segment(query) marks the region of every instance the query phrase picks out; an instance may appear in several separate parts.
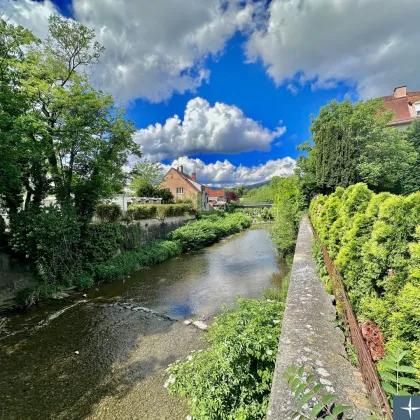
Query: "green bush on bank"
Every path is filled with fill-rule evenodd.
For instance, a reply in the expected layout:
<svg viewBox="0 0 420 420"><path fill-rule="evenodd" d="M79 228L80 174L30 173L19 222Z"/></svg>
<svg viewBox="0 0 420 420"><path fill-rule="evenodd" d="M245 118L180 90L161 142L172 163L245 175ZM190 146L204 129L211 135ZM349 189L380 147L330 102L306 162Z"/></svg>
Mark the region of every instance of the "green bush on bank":
<svg viewBox="0 0 420 420"><path fill-rule="evenodd" d="M166 384L170 393L189 397L190 413L193 419L265 419L268 406L284 309L284 303L272 299L266 300L257 300L238 298L235 311L226 310L223 314L216 317L204 338L212 345L203 351L194 352L184 361L177 362L169 367L170 376Z"/></svg>
<svg viewBox="0 0 420 420"><path fill-rule="evenodd" d="M150 266L162 262L181 253L181 248L178 243L171 241L166 241L156 240L135 250L124 252L117 256L107 261L93 265L92 269L94 278L97 281L107 281L120 278L128 275L140 269L140 268Z"/></svg>
<svg viewBox="0 0 420 420"><path fill-rule="evenodd" d="M109 204L97 204L95 208L95 215L103 222L116 222L121 219L122 215L122 211L121 207L117 204L113 203Z"/></svg>
<svg viewBox="0 0 420 420"><path fill-rule="evenodd" d="M386 348L393 353L398 347L408 350L407 359L420 369L420 205L420 192L406 197L383 193L375 194L367 189L366 184L357 184L345 189L339 188L328 197L320 196L311 202L310 211L314 226L340 271L353 307L360 320L367 319L372 320L380 326L387 341Z"/></svg>
<svg viewBox="0 0 420 420"><path fill-rule="evenodd" d="M192 204L164 204L156 205L140 204L138 205L131 205L127 210L127 216L132 220L137 220L160 217L161 218L178 216L182 216L186 213L192 213Z"/></svg>
<svg viewBox="0 0 420 420"><path fill-rule="evenodd" d="M216 242L221 238L239 232L243 229L248 228L251 224L251 219L241 214L228 214L223 217L216 216L214 219L204 219L189 223L180 228L179 228L169 234L170 239L179 243L183 251L188 251L202 248L208 245Z"/></svg>

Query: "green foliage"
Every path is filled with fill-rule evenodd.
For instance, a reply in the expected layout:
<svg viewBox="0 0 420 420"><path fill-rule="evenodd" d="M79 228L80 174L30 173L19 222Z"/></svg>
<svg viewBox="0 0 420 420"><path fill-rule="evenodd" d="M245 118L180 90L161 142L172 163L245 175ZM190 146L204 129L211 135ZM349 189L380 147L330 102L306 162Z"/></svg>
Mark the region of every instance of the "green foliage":
<svg viewBox="0 0 420 420"><path fill-rule="evenodd" d="M326 386L319 382L318 378L312 372L305 372L305 366L297 367L293 364L287 368L283 375L286 379L287 383L293 394L297 398L296 410L290 414L290 418L301 420L308 419L316 419L321 417L330 420L336 420L342 418L343 413L348 412L353 407L337 404L337 396L326 392Z"/></svg>
<svg viewBox="0 0 420 420"><path fill-rule="evenodd" d="M103 222L115 222L119 220L122 216L122 211L121 207L117 204L98 204L95 208L95 215Z"/></svg>
<svg viewBox="0 0 420 420"><path fill-rule="evenodd" d="M132 177L131 186L132 191L138 191L141 186L147 184L157 188L162 181L164 174L162 165L158 162L152 162L145 158L135 164L132 169L130 175ZM144 196L151 197L146 195Z"/></svg>
<svg viewBox="0 0 420 420"><path fill-rule="evenodd" d="M275 198L277 183L282 178L278 177L273 177L269 184L261 186L262 187L253 188L249 190L236 189L236 194L241 198L241 202L246 203L253 203L262 202L273 203Z"/></svg>
<svg viewBox="0 0 420 420"><path fill-rule="evenodd" d="M0 137L0 198L12 214L16 213L25 196L24 209L31 204L39 206L45 196L49 193L54 194L61 205L73 204L80 218L87 222L93 214L95 206L101 198L120 192L126 177L122 169L130 154L139 155L140 151L130 135L134 130L132 122L126 120L124 110L115 106L112 97L94 88L87 73L79 70L97 64L104 48L95 41L95 33L78 22L58 16L51 16L49 22L49 37L44 41L37 40L30 31L9 24L0 17Z"/></svg>
<svg viewBox="0 0 420 420"><path fill-rule="evenodd" d="M299 198L298 179L294 175L293 177L279 179L276 184L276 192L274 205L272 209L276 222L269 232L271 232L271 236L279 251L281 253L286 255L294 251L295 244L301 215L299 211Z"/></svg>
<svg viewBox="0 0 420 420"><path fill-rule="evenodd" d="M420 390L420 384L412 378L417 373L417 369L411 366L403 365L402 362L407 353L401 349L397 349L394 353L389 353L386 358L380 361L378 368L380 376L382 380L381 383L383 388L388 395L392 407L393 396L398 395L402 396L411 395L417 395Z"/></svg>
<svg viewBox="0 0 420 420"><path fill-rule="evenodd" d="M385 193L373 194L364 184L357 184L345 190L339 189L328 197L320 196L311 203L310 210L314 225L321 239L326 246L341 274L349 297L356 315L362 320L368 319L379 325L386 340L386 349L391 352L399 348L407 351L406 360L420 369L420 297L420 192L406 197Z"/></svg>
<svg viewBox="0 0 420 420"><path fill-rule="evenodd" d="M123 236L121 224L117 223L107 223L103 224L95 225L94 224L86 226L83 231L80 246L80 250L85 261L100 262L105 261L115 256L120 251L123 241Z"/></svg>
<svg viewBox="0 0 420 420"><path fill-rule="evenodd" d="M408 133L392 128L387 125L392 118L392 111L386 110L383 101L377 99L353 104L349 101L342 102L332 101L321 109L318 118L313 118L311 127L313 147L306 142L300 146L300 150L307 152L307 156L298 157L296 172L300 180L301 199L302 205L307 205L309 200L318 193L332 193L339 185L344 188L361 181L365 182L370 188L377 192L383 191L400 192L406 182L407 172L416 173L418 154L416 150L416 134ZM406 191L413 191L412 187L407 186Z"/></svg>
<svg viewBox="0 0 420 420"><path fill-rule="evenodd" d="M192 353L186 360L177 362L168 368L170 375L166 385L170 393L189 397L190 413L194 419L265 419L268 405L284 308L284 303L272 300L255 300L238 298L235 311L225 309L224 313L218 316L210 326L205 338L212 345L207 349Z"/></svg>
<svg viewBox="0 0 420 420"><path fill-rule="evenodd" d="M142 229L139 223L131 223L127 224L121 224L120 228L123 236L122 250L132 250L140 247L142 234Z"/></svg>
<svg viewBox="0 0 420 420"><path fill-rule="evenodd" d="M164 261L181 253L181 248L178 243L171 241L154 241L135 250L124 252L117 256L107 261L97 264L92 265L91 269L95 280L98 281L108 281L120 278L128 275L141 268L153 265Z"/></svg>
<svg viewBox="0 0 420 420"><path fill-rule="evenodd" d="M251 219L241 214L236 213L234 214L228 214L224 217L213 216L216 218L212 220L210 218L204 219L189 223L181 227L170 233L169 238L174 241L176 241L181 245L184 252L202 248L207 245L217 242L221 238L239 232L243 229L248 228L251 224Z"/></svg>
<svg viewBox="0 0 420 420"><path fill-rule="evenodd" d="M270 208L237 208L236 207L235 212L244 214L245 215L254 218L252 219L257 219L266 221L273 220L274 218L274 214L272 209Z"/></svg>
<svg viewBox="0 0 420 420"><path fill-rule="evenodd" d="M35 266L37 273L45 283L71 285L80 272L83 259L79 249L81 234L81 225L72 207L51 207L40 209L32 207L11 217L11 228L10 243L13 250L29 259Z"/></svg>
<svg viewBox="0 0 420 420"><path fill-rule="evenodd" d="M420 128L420 120L414 120L409 129L406 133L408 140L414 148L417 153L417 158L415 162L412 162L407 170L402 182L402 192L407 195L416 192L420 190Z"/></svg>
<svg viewBox="0 0 420 420"><path fill-rule="evenodd" d="M127 210L127 214L130 219L133 220L149 219L158 217L161 218L178 216L182 216L186 213L192 213L192 206L189 204L170 204L166 205L160 204L162 205L131 205Z"/></svg>

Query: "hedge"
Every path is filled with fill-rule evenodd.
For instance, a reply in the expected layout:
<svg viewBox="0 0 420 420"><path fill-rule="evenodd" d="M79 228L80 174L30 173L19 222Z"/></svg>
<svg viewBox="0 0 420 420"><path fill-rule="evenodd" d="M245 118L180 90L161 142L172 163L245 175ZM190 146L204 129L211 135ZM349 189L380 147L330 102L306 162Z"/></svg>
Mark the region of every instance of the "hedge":
<svg viewBox="0 0 420 420"><path fill-rule="evenodd" d="M132 220L137 220L153 218L159 217L163 217L182 216L186 213L192 213L192 206L189 204L178 204L156 205L149 205L131 205L127 210L127 216Z"/></svg>
<svg viewBox="0 0 420 420"><path fill-rule="evenodd" d="M328 197L321 195L311 203L310 212L315 228L342 275L345 286L356 314L361 321L368 319L373 321L379 325L387 341L386 349L393 352L398 348L408 350L407 358L420 370L420 193L415 193L407 197L383 193L376 194L369 190L365 184L357 184L345 189L339 188Z"/></svg>
<svg viewBox="0 0 420 420"><path fill-rule="evenodd" d="M103 222L115 222L119 220L122 216L122 211L121 207L117 204L98 204L95 209L95 215Z"/></svg>
<svg viewBox="0 0 420 420"><path fill-rule="evenodd" d="M235 233L237 233L251 225L251 219L243 214L235 213L237 214L229 214L224 217L217 217L214 219L204 219L189 223L174 231L168 236L171 240L179 242L182 247L183 251L188 251L202 248L207 245L217 242L220 238Z"/></svg>

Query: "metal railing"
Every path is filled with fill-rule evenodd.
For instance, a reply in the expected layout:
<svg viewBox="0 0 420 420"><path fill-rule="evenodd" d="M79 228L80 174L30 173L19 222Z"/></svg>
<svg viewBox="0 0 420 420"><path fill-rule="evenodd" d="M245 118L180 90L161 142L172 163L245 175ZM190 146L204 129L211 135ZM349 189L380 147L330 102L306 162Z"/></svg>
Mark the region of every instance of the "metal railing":
<svg viewBox="0 0 420 420"><path fill-rule="evenodd" d="M320 239L313 226L311 219L309 218L311 227L314 235L323 253L326 266L332 285L337 304L339 301L342 310L341 313L345 327L347 327L349 333L349 337L356 350L360 370L365 384L371 398L372 402L388 419L392 420L392 412L388 402L387 396L382 388L377 374L376 367L372 359L369 351L363 337L357 320L354 314L349 300L340 274L333 262L325 246Z"/></svg>

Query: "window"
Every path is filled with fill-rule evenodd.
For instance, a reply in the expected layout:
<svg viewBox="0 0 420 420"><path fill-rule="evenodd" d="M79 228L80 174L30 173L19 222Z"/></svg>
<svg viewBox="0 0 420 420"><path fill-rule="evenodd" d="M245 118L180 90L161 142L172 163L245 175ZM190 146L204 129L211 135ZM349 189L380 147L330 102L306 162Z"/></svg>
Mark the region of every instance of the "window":
<svg viewBox="0 0 420 420"><path fill-rule="evenodd" d="M415 107L416 115L419 116L420 116L420 102L416 102L418 103L415 103Z"/></svg>
<svg viewBox="0 0 420 420"><path fill-rule="evenodd" d="M176 194L184 194L184 190L181 186L181 188L176 188Z"/></svg>
<svg viewBox="0 0 420 420"><path fill-rule="evenodd" d="M217 197L217 201L220 202L224 202L225 201L224 197Z"/></svg>

